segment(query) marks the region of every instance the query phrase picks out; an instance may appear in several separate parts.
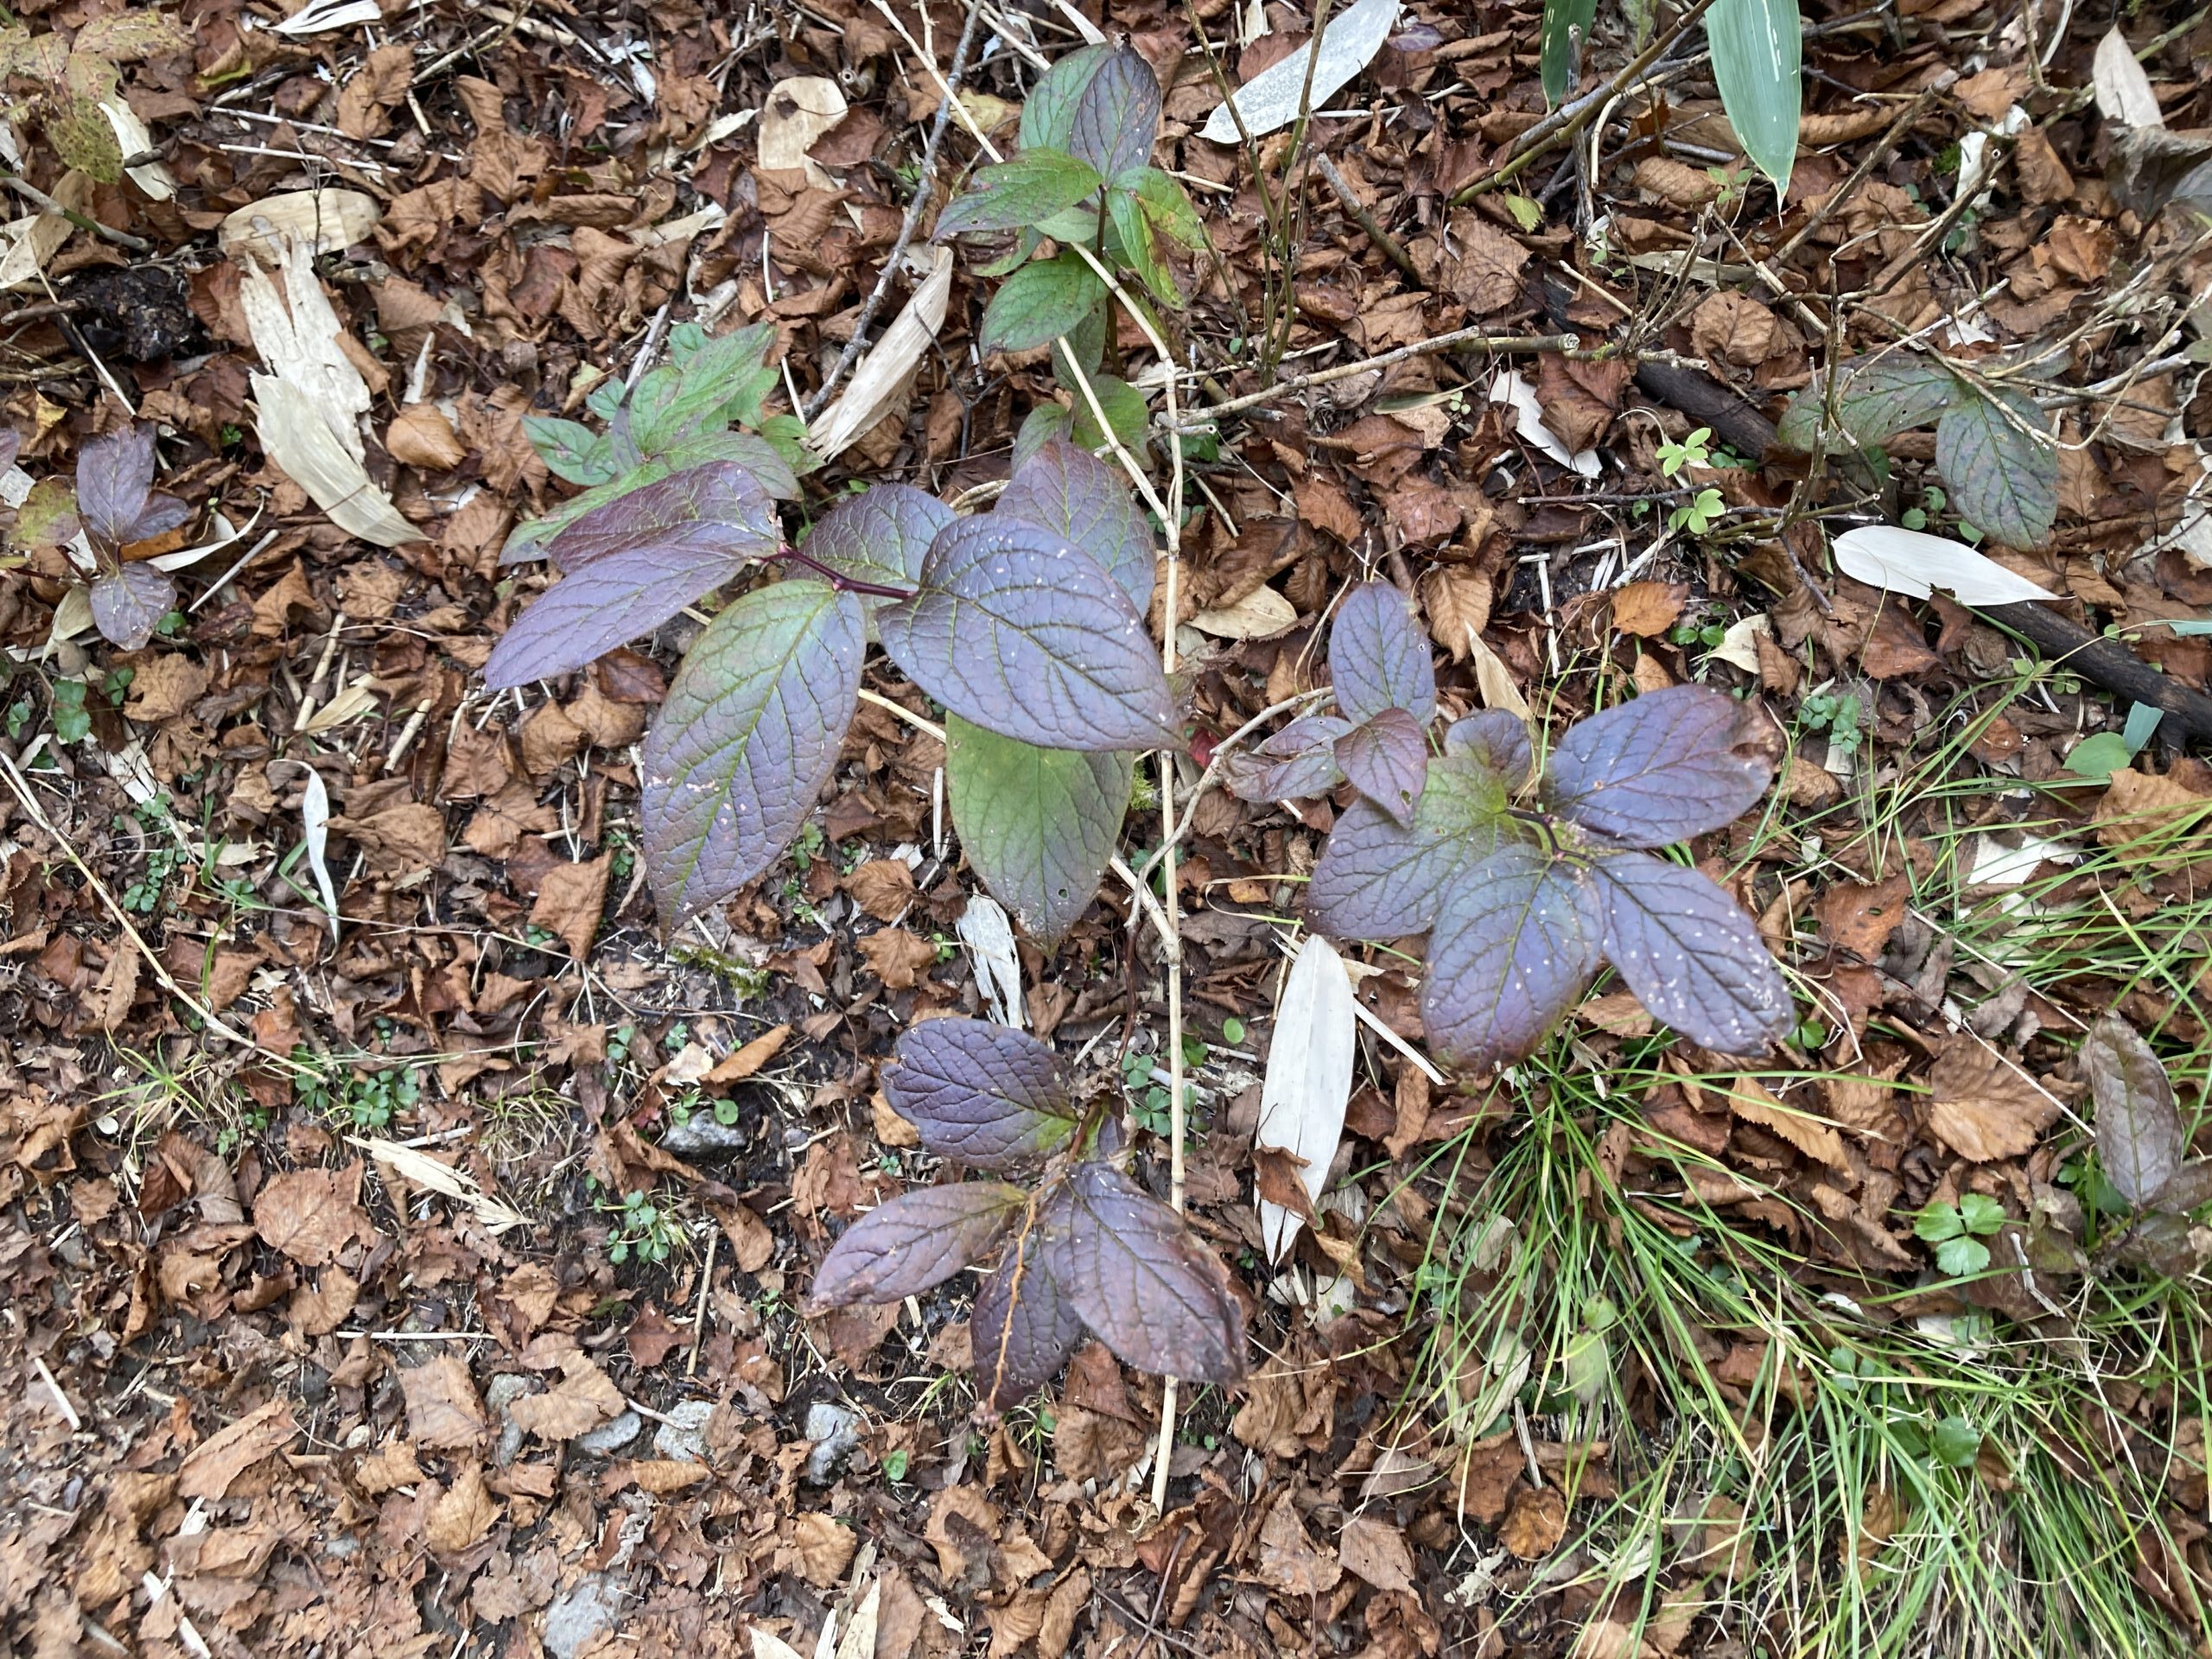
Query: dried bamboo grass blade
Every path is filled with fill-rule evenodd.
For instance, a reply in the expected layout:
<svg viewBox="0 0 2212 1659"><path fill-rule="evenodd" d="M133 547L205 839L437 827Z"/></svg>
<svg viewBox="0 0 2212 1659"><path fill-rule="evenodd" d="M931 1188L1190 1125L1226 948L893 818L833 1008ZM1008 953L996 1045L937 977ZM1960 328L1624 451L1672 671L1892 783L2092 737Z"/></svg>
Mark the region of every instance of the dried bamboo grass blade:
<svg viewBox="0 0 2212 1659"><path fill-rule="evenodd" d="M808 443L825 461L835 457L882 419L906 393L921 356L944 322L954 264L950 249L933 250L931 269L878 343L861 360L842 397L817 421Z"/></svg>
<svg viewBox="0 0 2212 1659"><path fill-rule="evenodd" d="M12 289L38 283L47 264L76 228L60 212L43 210L0 224L0 242L5 242L4 252L0 252L0 289ZM92 193L92 180L79 169L72 169L62 176L50 194L58 206L81 213L88 210Z"/></svg>
<svg viewBox="0 0 2212 1659"><path fill-rule="evenodd" d="M333 521L353 537L387 548L422 539L422 533L400 515L391 499L369 478L360 459L348 451L324 421L314 399L290 383L275 376L255 374L252 378L259 413L255 426L265 454L304 489Z"/></svg>
<svg viewBox="0 0 2212 1659"><path fill-rule="evenodd" d="M365 239L382 218L382 211L373 198L359 191L330 188L270 195L232 212L219 226L219 248L226 256L236 259L246 254L272 265L282 262L286 244L305 246L311 255L337 251Z"/></svg>

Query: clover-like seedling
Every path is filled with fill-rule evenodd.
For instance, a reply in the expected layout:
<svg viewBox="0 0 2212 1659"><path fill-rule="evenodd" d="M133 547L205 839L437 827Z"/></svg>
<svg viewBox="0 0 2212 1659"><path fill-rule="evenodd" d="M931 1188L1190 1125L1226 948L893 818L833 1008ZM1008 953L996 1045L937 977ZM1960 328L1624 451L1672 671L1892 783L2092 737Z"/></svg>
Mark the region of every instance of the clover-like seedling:
<svg viewBox="0 0 2212 1659"><path fill-rule="evenodd" d="M1147 1192L1111 1160L1111 1124L1071 1100L1063 1067L1051 1046L1015 1029L962 1018L926 1020L902 1035L883 1086L892 1106L914 1127L925 1148L950 1161L998 1175L1042 1174L1031 1188L1002 1179L962 1181L910 1192L869 1211L839 1236L818 1268L809 1305L816 1312L920 1294L995 1252L997 1261L978 1286L970 1325L978 1390L989 1408L1002 1411L1051 1380L1089 1332L1137 1369L1227 1385L1244 1376L1244 1318L1224 1267L1174 1211Z"/></svg>
<svg viewBox="0 0 2212 1659"><path fill-rule="evenodd" d="M1916 1237L1935 1245L1937 1268L1948 1277L1961 1277L1980 1273L1991 1264L1991 1251L1982 1240L1999 1233L2007 1217L2001 1205L1983 1194L1968 1192L1955 1204L1931 1202L1916 1217L1914 1231Z"/></svg>
<svg viewBox="0 0 2212 1659"><path fill-rule="evenodd" d="M79 454L73 495L68 486L51 479L35 488L17 518L17 539L48 545L67 544L82 530L99 567L88 592L93 622L105 639L127 651L143 648L175 604L177 590L172 578L147 562L124 559L126 547L160 537L188 522L194 510L181 499L151 490L156 463L152 428L134 423L88 441Z"/></svg>
<svg viewBox="0 0 2212 1659"><path fill-rule="evenodd" d="M1790 1030L1791 1000L1755 928L1733 900L1706 876L1651 852L1729 823L1758 799L1771 775L1769 761L1740 741L1743 709L1728 696L1698 686L1660 690L1575 725L1564 734L1538 780L1527 728L1516 715L1493 709L1454 721L1435 749L1427 737L1437 705L1427 641L1404 596L1385 582L1355 588L1333 624L1330 664L1338 713L1304 716L1229 772L1230 788L1251 800L1319 794L1348 779L1360 793L1338 820L1313 871L1306 901L1315 925L1337 938L1383 940L1429 934L1421 1007L1429 1041L1446 1058L1492 1069L1526 1056L1577 1002L1607 960L1653 1014L1707 1047L1753 1052Z"/></svg>

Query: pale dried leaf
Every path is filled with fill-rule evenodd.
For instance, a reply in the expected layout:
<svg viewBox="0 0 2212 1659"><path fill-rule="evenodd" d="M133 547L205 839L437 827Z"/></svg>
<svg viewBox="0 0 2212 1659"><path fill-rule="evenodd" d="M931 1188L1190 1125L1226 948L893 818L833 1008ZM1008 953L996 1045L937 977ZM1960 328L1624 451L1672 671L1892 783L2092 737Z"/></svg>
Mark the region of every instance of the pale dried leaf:
<svg viewBox="0 0 2212 1659"><path fill-rule="evenodd" d="M1304 1162L1298 1173L1311 1201L1318 1205L1342 1135L1352 1074L1357 1027L1351 984L1339 954L1319 934L1309 937L1293 963L1279 1001L1255 1141L1255 1147L1281 1148ZM1293 1211L1262 1198L1257 1205L1270 1261L1280 1261L1297 1237L1301 1222Z"/></svg>

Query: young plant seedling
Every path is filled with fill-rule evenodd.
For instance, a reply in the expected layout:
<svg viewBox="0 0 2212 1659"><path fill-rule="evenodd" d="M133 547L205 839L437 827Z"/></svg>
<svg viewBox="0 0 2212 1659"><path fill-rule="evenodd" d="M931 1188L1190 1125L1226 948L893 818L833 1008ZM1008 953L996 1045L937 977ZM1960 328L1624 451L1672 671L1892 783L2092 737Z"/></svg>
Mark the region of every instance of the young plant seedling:
<svg viewBox="0 0 2212 1659"><path fill-rule="evenodd" d="M1527 1056L1577 1001L1607 960L1653 1014L1701 1045L1727 1052L1754 1052L1791 1030L1791 1001L1751 923L1727 894L1699 872L1652 855L1652 851L1726 825L1758 801L1771 776L1769 760L1743 742L1743 708L1725 695L1692 685L1653 691L1570 728L1536 779L1528 730L1516 715L1489 709L1454 722L1433 752L1427 736L1437 704L1427 640L1402 594L1385 582L1357 588L1340 609L1331 639L1331 667L1338 713L1305 715L1229 771L1230 788L1250 800L1319 795L1348 779L1360 795L1340 817L1315 867L1306 901L1317 926L1338 938L1382 940L1429 934L1421 1011L1431 1045L1446 1058L1491 1070Z"/></svg>
<svg viewBox="0 0 2212 1659"><path fill-rule="evenodd" d="M1935 1246L1937 1270L1950 1277L1965 1277L1982 1272L1991 1265L1991 1250L1982 1240L1997 1236L2007 1219L2003 1206L1983 1194L1968 1192L1955 1203L1931 1203L1920 1211L1915 1222L1915 1236Z"/></svg>
<svg viewBox="0 0 2212 1659"><path fill-rule="evenodd" d="M22 545L62 546L83 531L99 566L88 594L94 623L104 638L126 651L143 649L175 604L177 591L173 578L148 563L124 561L124 549L162 535L187 523L194 511L186 502L151 490L156 465L155 442L151 428L132 423L87 442L79 452L74 488L56 478L35 485L18 511L14 538Z"/></svg>
<svg viewBox="0 0 2212 1659"><path fill-rule="evenodd" d="M1137 1369L1227 1385L1244 1374L1244 1319L1224 1267L1173 1209L1150 1196L1113 1160L1119 1137L1113 1121L1072 1101L1058 1057L1048 1045L1010 1027L952 1017L912 1027L899 1039L884 1086L892 1107L915 1127L925 1150L994 1175L1042 1174L1032 1187L998 1179L912 1190L868 1213L840 1236L818 1268L810 1302L813 1311L918 1296L996 1251L999 1260L978 1287L970 1325L978 1389L989 1408L1002 1412L1052 1379L1089 1332Z"/></svg>

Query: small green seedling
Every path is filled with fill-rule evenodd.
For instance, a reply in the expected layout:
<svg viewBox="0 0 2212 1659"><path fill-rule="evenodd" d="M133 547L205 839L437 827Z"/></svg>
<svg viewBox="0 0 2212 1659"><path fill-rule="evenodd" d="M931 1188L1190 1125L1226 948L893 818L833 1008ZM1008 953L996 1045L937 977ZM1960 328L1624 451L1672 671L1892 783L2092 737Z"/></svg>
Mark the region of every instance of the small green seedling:
<svg viewBox="0 0 2212 1659"><path fill-rule="evenodd" d="M1998 1234L2006 1219L2004 1209L1994 1200L1979 1193L1967 1193L1955 1204L1932 1203L1920 1212L1914 1225L1916 1237L1935 1245L1937 1269L1949 1277L1962 1277L1983 1272L1991 1263L1991 1252L1982 1239Z"/></svg>
<svg viewBox="0 0 2212 1659"><path fill-rule="evenodd" d="M1704 467L1710 464L1709 442L1713 430L1708 427L1700 427L1693 431L1680 443L1667 439L1658 445L1656 452L1663 477L1675 479L1686 467Z"/></svg>
<svg viewBox="0 0 2212 1659"><path fill-rule="evenodd" d="M1707 533L1726 508L1719 489L1708 487L1700 491L1689 502L1673 510L1669 516L1669 527L1675 530L1686 530L1693 536L1701 537Z"/></svg>
<svg viewBox="0 0 2212 1659"><path fill-rule="evenodd" d="M628 1192L619 1205L601 1205L601 1211L617 1217L609 1237L608 1259L617 1267L625 1265L633 1257L644 1263L658 1265L665 1262L672 1253L678 1236L676 1224L662 1207L652 1202L643 1190Z"/></svg>
<svg viewBox="0 0 2212 1659"><path fill-rule="evenodd" d="M1854 753L1862 741L1863 704L1858 694L1825 691L1808 694L1800 702L1800 720L1807 730L1827 734L1832 749L1840 756Z"/></svg>

